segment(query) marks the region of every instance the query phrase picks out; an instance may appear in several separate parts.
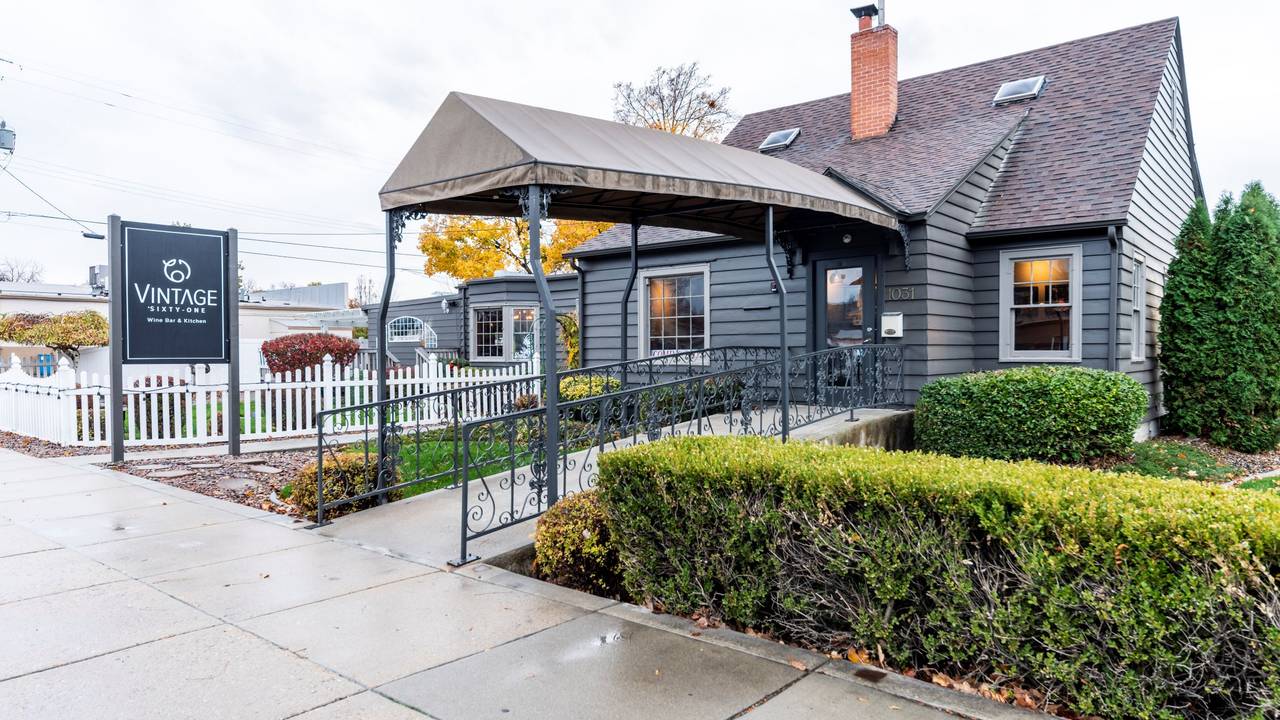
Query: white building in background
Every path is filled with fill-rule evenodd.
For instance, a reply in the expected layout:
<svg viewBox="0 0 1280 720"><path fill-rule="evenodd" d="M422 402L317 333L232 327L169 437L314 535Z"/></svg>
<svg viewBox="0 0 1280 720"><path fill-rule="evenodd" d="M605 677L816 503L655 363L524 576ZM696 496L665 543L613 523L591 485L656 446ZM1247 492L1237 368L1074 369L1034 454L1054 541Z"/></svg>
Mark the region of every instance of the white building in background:
<svg viewBox="0 0 1280 720"><path fill-rule="evenodd" d="M360 309L346 309L347 283L330 284L254 292L241 299L239 310L239 353L241 382L257 382L267 370L260 349L264 341L285 335L308 332L320 332L351 338L354 328L367 326L366 316ZM15 313L55 314L91 310L107 317L109 313L109 299L105 288L97 284L78 285L0 282L0 315ZM29 373L54 372L58 359L50 348L17 345L0 340L0 354L6 365L15 353ZM77 370L106 376L109 372L109 350L105 347L82 349ZM171 374L181 365L134 365L125 369L130 377ZM206 382L225 382L227 375L227 366L196 366L197 374Z"/></svg>

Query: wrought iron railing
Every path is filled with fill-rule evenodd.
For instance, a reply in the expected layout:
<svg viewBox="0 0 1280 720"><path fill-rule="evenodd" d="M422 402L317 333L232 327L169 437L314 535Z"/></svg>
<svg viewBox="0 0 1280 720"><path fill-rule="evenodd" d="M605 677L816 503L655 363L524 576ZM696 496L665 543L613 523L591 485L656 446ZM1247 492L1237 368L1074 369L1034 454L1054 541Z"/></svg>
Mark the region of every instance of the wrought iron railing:
<svg viewBox="0 0 1280 720"><path fill-rule="evenodd" d="M460 430L463 464L461 470L462 518L460 563L469 561L467 542L541 514L555 498L594 487L600 454L620 447L683 435L781 435L785 420L781 389L782 361L773 360L599 394L560 404L557 486L550 488L546 468L546 415L539 409L463 423ZM903 403L902 347L867 345L837 348L792 356L789 365L790 402L785 411L792 429L848 412L852 418L857 409Z"/></svg>
<svg viewBox="0 0 1280 720"><path fill-rule="evenodd" d="M588 396L559 402L556 486L551 488L547 464L547 429L541 376L371 403L318 414L317 523L338 507L383 502L406 492L449 486L461 487L460 562L468 561L467 542L539 515L557 498L594 487L600 454L616 448L681 435L779 435L785 425L797 428L861 408L903 403L903 359L901 346L863 345L792 355L787 366L788 405L782 406L783 366L776 349L764 348L723 348L617 363L561 373L558 379L587 378ZM334 464L340 452L363 453L364 467L376 459L376 417L382 412L387 451L372 483L366 474L354 478L367 486L326 488L325 463ZM427 421L431 418L447 418L443 424Z"/></svg>
<svg viewBox="0 0 1280 720"><path fill-rule="evenodd" d="M496 418L544 406L543 377L535 376L494 382L353 405L317 413L317 523L323 523L333 510L347 506L359 506L460 482L460 448L456 447L459 423L485 418ZM704 373L712 369L744 366L778 353L775 349L728 347L613 363L559 373L562 385L567 378L585 378L601 391L649 384L656 381ZM325 465L336 466L341 452L362 454L362 468L376 462L378 415L386 411L387 456L371 478L363 475L330 478L323 472Z"/></svg>

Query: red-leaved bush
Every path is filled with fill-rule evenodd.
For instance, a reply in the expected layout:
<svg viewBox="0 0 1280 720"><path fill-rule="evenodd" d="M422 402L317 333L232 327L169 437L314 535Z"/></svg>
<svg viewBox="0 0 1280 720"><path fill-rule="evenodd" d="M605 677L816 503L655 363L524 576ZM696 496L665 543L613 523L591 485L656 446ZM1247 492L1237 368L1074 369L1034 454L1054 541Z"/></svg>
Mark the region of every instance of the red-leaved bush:
<svg viewBox="0 0 1280 720"><path fill-rule="evenodd" d="M353 361L359 348L359 343L354 340L324 333L301 333L283 336L265 341L260 348L272 373L283 373L321 364L325 355L330 355L336 365L347 365Z"/></svg>

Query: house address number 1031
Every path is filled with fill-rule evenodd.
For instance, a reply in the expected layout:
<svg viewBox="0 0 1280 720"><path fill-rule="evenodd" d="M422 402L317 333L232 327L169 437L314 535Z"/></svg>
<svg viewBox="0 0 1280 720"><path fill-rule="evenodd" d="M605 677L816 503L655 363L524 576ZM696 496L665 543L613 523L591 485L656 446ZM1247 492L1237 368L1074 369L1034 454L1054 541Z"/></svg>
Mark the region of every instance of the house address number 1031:
<svg viewBox="0 0 1280 720"><path fill-rule="evenodd" d="M887 300L892 301L899 301L912 300L916 299L916 288L913 286L907 286L903 287L890 287L886 288Z"/></svg>

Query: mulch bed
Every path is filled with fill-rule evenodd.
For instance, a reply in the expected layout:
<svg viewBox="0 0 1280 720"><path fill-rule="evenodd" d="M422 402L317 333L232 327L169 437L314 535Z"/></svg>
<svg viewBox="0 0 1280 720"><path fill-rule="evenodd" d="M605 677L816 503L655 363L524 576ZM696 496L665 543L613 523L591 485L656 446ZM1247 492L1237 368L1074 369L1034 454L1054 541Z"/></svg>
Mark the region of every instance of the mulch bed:
<svg viewBox="0 0 1280 720"><path fill-rule="evenodd" d="M0 448L14 451L38 458L51 458L75 456L105 454L109 454L110 449L105 447L87 447L65 446L39 439L9 432L0 431Z"/></svg>
<svg viewBox="0 0 1280 720"><path fill-rule="evenodd" d="M1200 438L1193 438L1170 436L1160 439L1184 443L1200 449L1214 457L1219 462L1240 469L1245 476L1258 474L1280 469L1280 450L1258 453L1246 453L1216 446Z"/></svg>
<svg viewBox="0 0 1280 720"><path fill-rule="evenodd" d="M292 482L298 470L316 458L313 450L289 451L248 453L236 458L227 455L156 459L141 459L106 465L110 468L216 498L301 519L301 515L295 507L279 498L278 493L283 486Z"/></svg>

